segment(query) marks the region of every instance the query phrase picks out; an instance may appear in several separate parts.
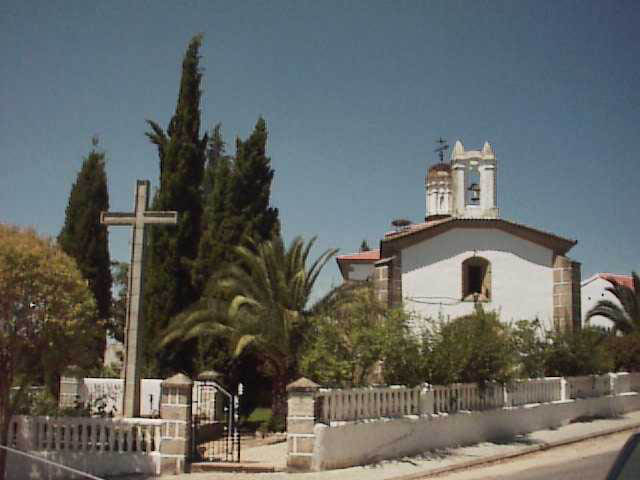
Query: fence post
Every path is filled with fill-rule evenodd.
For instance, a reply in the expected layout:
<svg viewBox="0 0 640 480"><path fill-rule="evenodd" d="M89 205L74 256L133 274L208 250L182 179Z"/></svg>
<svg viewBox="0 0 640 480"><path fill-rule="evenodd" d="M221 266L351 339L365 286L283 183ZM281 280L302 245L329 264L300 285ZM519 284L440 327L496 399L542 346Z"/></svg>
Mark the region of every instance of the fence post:
<svg viewBox="0 0 640 480"><path fill-rule="evenodd" d="M189 468L192 428L192 399L193 381L185 375L177 374L161 382L160 416L163 421L161 432L160 450L161 456L161 473L173 473L177 474L188 472Z"/></svg>
<svg viewBox="0 0 640 480"><path fill-rule="evenodd" d="M314 428L316 419L315 414L315 397L320 386L312 381L303 377L287 386L288 397L287 428L287 470L307 471L311 469L312 458L315 439Z"/></svg>
<svg viewBox="0 0 640 480"><path fill-rule="evenodd" d="M569 400L569 393L567 388L568 384L568 383L565 377L561 377L560 380L560 399L561 401L565 401Z"/></svg>
<svg viewBox="0 0 640 480"><path fill-rule="evenodd" d="M424 383L420 386L419 403L419 411L421 416L433 415L434 411L434 393L431 387L428 383Z"/></svg>

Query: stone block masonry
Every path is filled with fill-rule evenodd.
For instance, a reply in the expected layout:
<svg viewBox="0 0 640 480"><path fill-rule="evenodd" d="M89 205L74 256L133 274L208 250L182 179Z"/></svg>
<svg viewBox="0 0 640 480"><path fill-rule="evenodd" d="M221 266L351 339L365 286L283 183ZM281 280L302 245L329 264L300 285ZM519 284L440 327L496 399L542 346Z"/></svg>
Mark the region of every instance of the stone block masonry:
<svg viewBox="0 0 640 480"><path fill-rule="evenodd" d="M553 265L553 319L554 329L560 331L569 331L579 329L581 324L581 293L580 289L581 265L579 262L572 261L567 257L560 255L555 255Z"/></svg>
<svg viewBox="0 0 640 480"><path fill-rule="evenodd" d="M288 398L287 435L288 452L287 457L287 468L291 471L302 470L310 470L315 439L314 430L316 414L315 396L320 386L305 378L301 378L287 386Z"/></svg>
<svg viewBox="0 0 640 480"><path fill-rule="evenodd" d="M192 401L193 381L183 374L177 374L163 381L161 389L160 416L163 421L162 434L162 441L160 450L161 458L160 470L162 474L169 473L177 474L188 472L191 455L192 417Z"/></svg>

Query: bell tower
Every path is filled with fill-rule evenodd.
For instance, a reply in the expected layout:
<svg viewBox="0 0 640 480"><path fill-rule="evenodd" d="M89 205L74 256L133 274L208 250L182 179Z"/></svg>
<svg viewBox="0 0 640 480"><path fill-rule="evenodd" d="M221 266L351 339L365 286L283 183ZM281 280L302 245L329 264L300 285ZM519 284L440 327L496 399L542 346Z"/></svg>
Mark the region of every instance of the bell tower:
<svg viewBox="0 0 640 480"><path fill-rule="evenodd" d="M455 144L451 156L451 170L452 200L453 206L451 214L456 217L473 218L499 218L499 212L497 205L497 162L491 145L485 141L482 150L465 150L459 139Z"/></svg>

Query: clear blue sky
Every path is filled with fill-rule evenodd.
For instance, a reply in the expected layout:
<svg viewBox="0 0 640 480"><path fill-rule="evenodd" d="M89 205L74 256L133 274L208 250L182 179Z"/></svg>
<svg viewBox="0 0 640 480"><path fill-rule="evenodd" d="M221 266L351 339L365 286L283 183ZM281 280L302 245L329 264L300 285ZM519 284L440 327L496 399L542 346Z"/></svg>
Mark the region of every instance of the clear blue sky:
<svg viewBox="0 0 640 480"><path fill-rule="evenodd" d="M583 263L583 279L597 271L627 272L640 268L638 172L640 139L640 1L366 1L175 2L171 1L2 1L0 9L0 221L35 227L41 233L57 235L63 223L68 193L95 133L108 157L107 169L112 210L131 210L134 181L139 178L158 183L158 153L144 136L146 118L167 125L176 104L181 58L192 35L204 32L201 64L204 70L203 125L208 129L222 121L225 140L233 147L236 135L247 137L259 115L265 116L270 132L268 149L275 171L271 202L279 209L286 238L318 235L316 254L326 247L339 247L343 253L355 251L364 237L375 247L392 218L424 219L424 169L435 161L434 140L440 135L452 142L460 138L467 148L480 148L485 139L493 143L499 162L498 202L503 217L579 240L570 256ZM128 260L128 231L111 230L111 258ZM320 280L320 292L341 281L334 261Z"/></svg>

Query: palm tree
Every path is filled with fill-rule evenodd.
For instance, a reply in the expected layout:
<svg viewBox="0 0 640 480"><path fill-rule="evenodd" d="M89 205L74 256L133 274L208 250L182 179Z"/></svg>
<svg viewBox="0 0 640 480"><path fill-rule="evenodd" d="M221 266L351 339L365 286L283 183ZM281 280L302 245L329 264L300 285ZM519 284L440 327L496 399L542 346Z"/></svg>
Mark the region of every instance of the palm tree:
<svg viewBox="0 0 640 480"><path fill-rule="evenodd" d="M632 271L632 288L622 284L612 277L605 279L612 285L604 289L614 295L620 304L620 306L609 300L600 300L588 313L586 317L586 321L595 316L602 316L607 318L614 324L614 328L625 334L637 333L640 332L640 279L636 273Z"/></svg>
<svg viewBox="0 0 640 480"><path fill-rule="evenodd" d="M305 243L301 237L296 237L286 249L280 236L256 246L253 242L247 247L237 247L235 251L241 262L230 267L217 283L224 297L231 302L215 301L203 302L191 309L175 321L162 342L166 344L174 340L186 340L208 334L223 334L228 338L234 356L240 356L250 345L264 363L272 377L272 412L274 416L286 417L286 385L295 371L295 358L306 323L307 305L314 285L323 267L336 253L337 249L326 249L309 267L306 262L316 237Z"/></svg>

